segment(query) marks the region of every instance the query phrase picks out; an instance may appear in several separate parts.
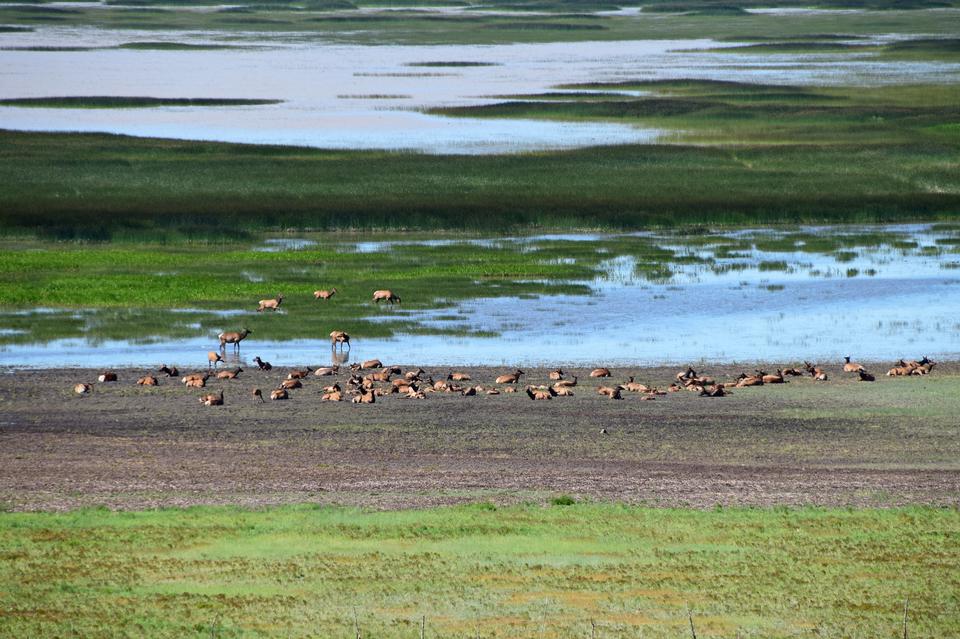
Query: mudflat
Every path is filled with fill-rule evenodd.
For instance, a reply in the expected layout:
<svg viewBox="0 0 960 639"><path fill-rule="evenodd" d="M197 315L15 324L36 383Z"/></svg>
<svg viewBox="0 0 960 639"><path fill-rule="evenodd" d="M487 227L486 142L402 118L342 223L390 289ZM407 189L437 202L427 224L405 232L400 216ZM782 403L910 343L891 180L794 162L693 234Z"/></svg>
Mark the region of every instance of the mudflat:
<svg viewBox="0 0 960 639"><path fill-rule="evenodd" d="M371 404L321 402L322 387L337 382L347 389L348 369L333 377L308 376L286 401L270 401L269 394L293 367L277 367L268 372L246 369L234 380L210 379L205 389L185 388L178 378L160 377L159 387L140 387L134 382L149 370L120 369L117 383L96 383L100 370L78 369L8 371L0 380L0 505L11 510L62 510L98 505L119 509L216 504L251 506L307 502L398 509L487 500L499 503L539 501L564 493L583 499L663 506L768 505L879 506L960 505L960 362L939 363L931 374L920 377L885 377L889 363L867 363L877 382L861 382L835 364L826 367L830 381L817 383L808 376L789 378L786 384L734 389L724 398L706 398L685 390L642 401L640 394L624 392L621 402L597 394L596 387L635 380L665 390L682 367L612 369L610 379L590 379L588 369L565 370L566 379L579 378L573 396L532 402L523 391L527 384L547 385L549 369L528 369L511 394L493 380L513 368L462 368L472 378L458 385L483 387L475 397L436 391L420 401L387 394ZM758 368L775 372L777 364L706 365L697 371L723 382ZM224 406L204 407L197 398L224 390ZM75 395L75 383L94 383L88 396ZM432 368L426 373L441 381L454 369ZM267 402L255 401L251 389L261 388Z"/></svg>

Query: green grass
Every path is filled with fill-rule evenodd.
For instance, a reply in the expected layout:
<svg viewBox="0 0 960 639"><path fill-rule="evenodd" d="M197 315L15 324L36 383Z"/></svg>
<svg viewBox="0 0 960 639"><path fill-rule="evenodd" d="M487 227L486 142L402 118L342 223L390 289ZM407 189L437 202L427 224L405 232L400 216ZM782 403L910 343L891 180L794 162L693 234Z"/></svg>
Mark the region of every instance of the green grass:
<svg viewBox="0 0 960 639"><path fill-rule="evenodd" d="M910 636L951 636L958 631L960 576L960 516L955 509L912 508L889 510L772 509L664 510L597 504L496 508L487 503L453 508L382 513L306 506L251 511L229 508L119 512L85 510L62 514L0 513L0 610L9 636L144 636L162 637L353 636L355 619L365 637L416 637L422 615L429 637L589 637L592 619L600 636L679 637L688 631L688 607L699 636L899 636L906 599Z"/></svg>
<svg viewBox="0 0 960 639"><path fill-rule="evenodd" d="M228 106L246 106L279 104L283 100L249 99L198 98L165 98L125 96L67 96L63 97L24 98L0 99L0 106L30 107L37 108L141 108L183 106L197 107Z"/></svg>

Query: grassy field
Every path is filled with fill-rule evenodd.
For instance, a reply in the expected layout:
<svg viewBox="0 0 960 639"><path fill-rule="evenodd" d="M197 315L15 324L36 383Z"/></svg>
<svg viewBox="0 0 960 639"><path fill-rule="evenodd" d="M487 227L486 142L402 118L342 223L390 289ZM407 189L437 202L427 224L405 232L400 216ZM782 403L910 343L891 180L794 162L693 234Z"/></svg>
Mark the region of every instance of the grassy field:
<svg viewBox="0 0 960 639"><path fill-rule="evenodd" d="M155 637L354 636L356 623L363 637L415 637L424 617L427 637L677 637L689 634L688 608L698 637L901 636L905 599L910 637L948 637L959 632L960 516L955 509L914 508L880 511L801 509L690 511L589 504L497 508L482 504L455 508L381 513L307 506L248 511L230 508L200 508L129 513L89 510L65 514L0 514L0 612L4 636L151 636Z"/></svg>

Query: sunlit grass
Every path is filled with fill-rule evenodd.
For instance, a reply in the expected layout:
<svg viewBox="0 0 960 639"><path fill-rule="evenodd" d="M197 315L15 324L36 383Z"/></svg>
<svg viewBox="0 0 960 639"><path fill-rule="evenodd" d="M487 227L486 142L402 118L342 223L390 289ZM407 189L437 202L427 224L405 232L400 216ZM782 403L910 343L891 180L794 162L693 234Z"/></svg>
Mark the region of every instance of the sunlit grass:
<svg viewBox="0 0 960 639"><path fill-rule="evenodd" d="M806 631L824 635L895 636L901 627L905 599L911 636L948 636L957 630L960 516L953 509L841 510L803 509L689 511L588 504L498 508L482 504L447 509L377 513L305 506L253 511L224 508L199 508L129 513L89 510L65 514L0 514L0 586L8 592L1 605L7 631L18 636L149 634L153 636L353 636L355 619L365 637L415 636L423 615L430 637L588 637L592 619L600 636L676 637L687 631L689 607L699 636L793 636Z"/></svg>

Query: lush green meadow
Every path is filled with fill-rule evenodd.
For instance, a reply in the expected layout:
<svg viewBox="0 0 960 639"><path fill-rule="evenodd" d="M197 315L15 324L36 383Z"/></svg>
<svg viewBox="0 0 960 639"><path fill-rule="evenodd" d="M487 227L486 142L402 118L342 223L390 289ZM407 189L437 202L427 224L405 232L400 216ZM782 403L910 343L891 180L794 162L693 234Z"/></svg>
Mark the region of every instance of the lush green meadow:
<svg viewBox="0 0 960 639"><path fill-rule="evenodd" d="M415 637L424 616L427 637L689 637L689 609L698 637L901 637L906 600L909 637L947 637L960 633L960 516L955 509L912 508L891 510L733 509L710 511L655 509L599 504L499 507L480 504L455 508L393 512L372 512L305 506L253 511L225 508L123 512L87 510L61 514L0 514L0 635L9 636L118 637L356 636L355 623L364 637Z"/></svg>

